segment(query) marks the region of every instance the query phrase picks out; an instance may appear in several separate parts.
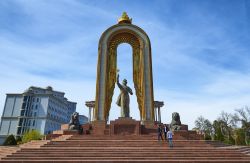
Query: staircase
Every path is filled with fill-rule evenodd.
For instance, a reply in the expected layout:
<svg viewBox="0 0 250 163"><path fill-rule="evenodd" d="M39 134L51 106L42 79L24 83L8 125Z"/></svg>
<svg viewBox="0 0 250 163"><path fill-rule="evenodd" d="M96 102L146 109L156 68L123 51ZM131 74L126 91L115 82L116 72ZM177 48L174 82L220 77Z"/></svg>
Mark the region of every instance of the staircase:
<svg viewBox="0 0 250 163"><path fill-rule="evenodd" d="M230 148L219 142L199 140L174 140L174 149L169 149L167 141L163 141L158 142L156 135L130 136L104 136L82 135L65 136L64 139L55 139L46 143L39 148L26 147L2 158L1 162L75 162L89 162L93 163L98 162L140 162L144 163L151 162L163 162L178 163L182 162L189 163L212 163L219 162L232 163L239 162L250 163L250 156L245 154L236 148Z"/></svg>
<svg viewBox="0 0 250 163"><path fill-rule="evenodd" d="M23 144L19 146L0 146L0 160L5 157L12 154L17 152L18 151L22 149L29 148L29 149L31 148L32 149L39 148L44 145L48 143L50 141L48 140L34 140L32 141L31 141L27 143Z"/></svg>
<svg viewBox="0 0 250 163"><path fill-rule="evenodd" d="M10 154L14 153L20 149L19 147L15 146L0 146L0 160L8 155L12 155Z"/></svg>

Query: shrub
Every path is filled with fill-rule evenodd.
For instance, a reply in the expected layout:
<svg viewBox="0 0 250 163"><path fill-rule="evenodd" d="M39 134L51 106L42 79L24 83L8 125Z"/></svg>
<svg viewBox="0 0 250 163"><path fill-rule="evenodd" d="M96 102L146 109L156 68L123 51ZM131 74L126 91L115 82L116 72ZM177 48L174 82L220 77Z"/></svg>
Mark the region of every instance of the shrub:
<svg viewBox="0 0 250 163"><path fill-rule="evenodd" d="M204 139L207 140L212 140L212 138L209 134L205 134Z"/></svg>
<svg viewBox="0 0 250 163"><path fill-rule="evenodd" d="M39 131L35 130L31 130L33 131L26 132L23 136L22 141L24 143L28 142L32 140L41 140L42 138L42 136Z"/></svg>
<svg viewBox="0 0 250 163"><path fill-rule="evenodd" d="M17 136L16 139L17 144L21 144L22 142L22 138L19 136Z"/></svg>
<svg viewBox="0 0 250 163"><path fill-rule="evenodd" d="M15 139L14 135L9 135L6 139L4 143L2 144L6 146L9 145L17 145L16 139Z"/></svg>

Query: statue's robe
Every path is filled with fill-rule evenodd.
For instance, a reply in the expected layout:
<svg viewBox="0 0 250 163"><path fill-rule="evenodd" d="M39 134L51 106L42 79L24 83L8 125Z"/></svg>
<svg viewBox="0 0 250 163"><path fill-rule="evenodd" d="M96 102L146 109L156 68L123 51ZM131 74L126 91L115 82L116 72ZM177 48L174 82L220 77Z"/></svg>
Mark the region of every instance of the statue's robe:
<svg viewBox="0 0 250 163"><path fill-rule="evenodd" d="M130 113L129 104L130 102L129 93L132 94L133 94L132 91L132 89L127 86L123 85L121 85L118 81L117 84L120 89L120 93L117 100L116 104L121 107L121 117L130 117Z"/></svg>

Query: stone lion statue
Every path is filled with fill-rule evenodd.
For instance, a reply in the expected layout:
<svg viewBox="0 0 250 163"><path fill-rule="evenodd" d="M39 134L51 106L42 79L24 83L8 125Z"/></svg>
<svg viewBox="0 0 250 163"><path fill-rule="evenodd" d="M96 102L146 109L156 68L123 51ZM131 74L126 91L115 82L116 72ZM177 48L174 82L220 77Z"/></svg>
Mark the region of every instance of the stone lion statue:
<svg viewBox="0 0 250 163"><path fill-rule="evenodd" d="M179 113L175 112L173 113L172 114L172 122L171 120L170 128L175 131L177 131L181 129L181 124L180 117Z"/></svg>
<svg viewBox="0 0 250 163"><path fill-rule="evenodd" d="M79 114L78 112L74 112L71 116L71 119L69 123L69 130L80 130Z"/></svg>

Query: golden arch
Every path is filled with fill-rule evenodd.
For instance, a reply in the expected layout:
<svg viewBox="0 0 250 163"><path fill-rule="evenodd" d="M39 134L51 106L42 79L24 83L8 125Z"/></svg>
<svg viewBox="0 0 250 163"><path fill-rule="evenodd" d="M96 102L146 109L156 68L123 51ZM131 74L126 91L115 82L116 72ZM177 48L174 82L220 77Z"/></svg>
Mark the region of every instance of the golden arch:
<svg viewBox="0 0 250 163"><path fill-rule="evenodd" d="M130 24L118 24L111 27L104 32L101 37L99 41L98 58L97 77L96 90L96 95L94 115L94 120L101 120L106 121L108 118L114 89L116 80L117 64L117 48L119 44L123 43L127 43L131 45L133 50L133 75L134 87L135 87L138 105L140 112L140 117L142 121L154 121L154 112L153 103L154 99L153 94L152 62L151 55L151 50L150 41L146 33L140 28L134 25Z"/></svg>

